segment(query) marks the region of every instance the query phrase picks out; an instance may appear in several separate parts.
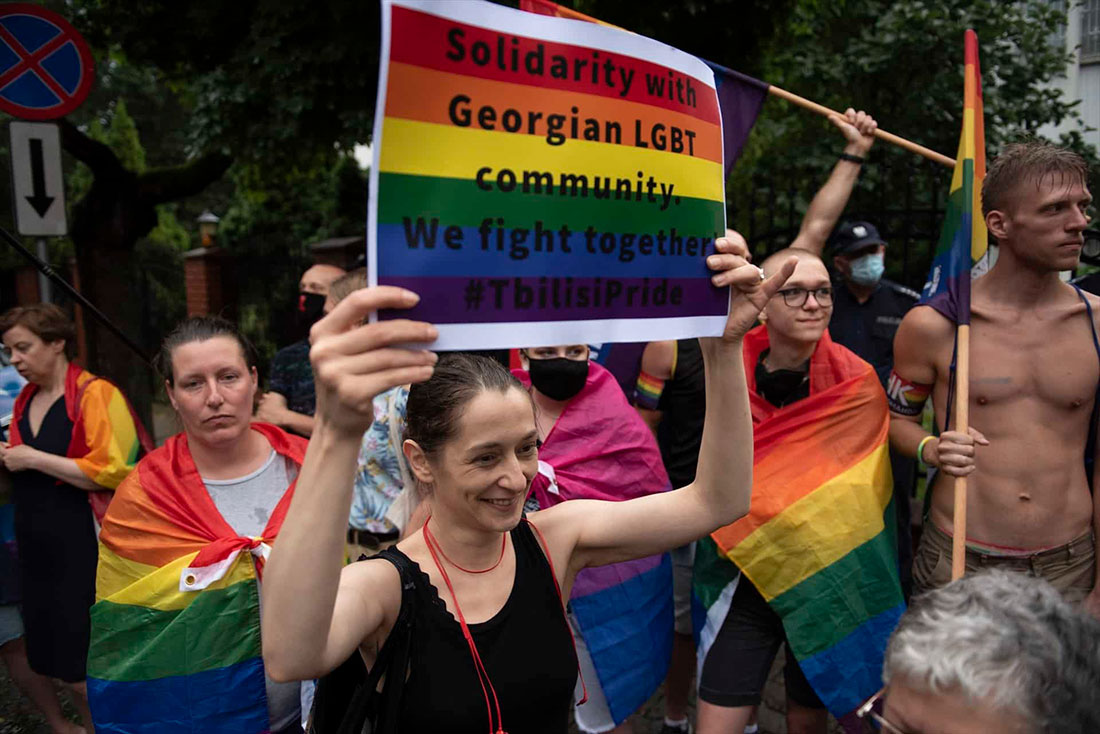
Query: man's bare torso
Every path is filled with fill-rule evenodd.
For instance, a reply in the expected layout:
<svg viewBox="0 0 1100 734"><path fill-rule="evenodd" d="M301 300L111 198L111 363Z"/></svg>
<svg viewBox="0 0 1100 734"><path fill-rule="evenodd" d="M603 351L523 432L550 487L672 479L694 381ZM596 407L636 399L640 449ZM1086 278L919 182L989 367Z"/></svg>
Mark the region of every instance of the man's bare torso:
<svg viewBox="0 0 1100 734"><path fill-rule="evenodd" d="M970 344L970 425L985 435L991 444L977 448L975 472L968 478L967 538L971 540L1017 548L1039 548L1063 544L1088 531L1092 521L1092 502L1083 461L1100 368L1083 302L1068 285L1061 289L1052 305L1030 310L1008 308L989 302L977 280L972 297ZM935 345L936 382L933 395L936 417L941 431L946 408L948 379L953 345L949 342ZM951 529L953 513L952 477L941 474L936 481L931 517L941 528ZM1091 299L1094 311L1100 308L1100 300Z"/></svg>

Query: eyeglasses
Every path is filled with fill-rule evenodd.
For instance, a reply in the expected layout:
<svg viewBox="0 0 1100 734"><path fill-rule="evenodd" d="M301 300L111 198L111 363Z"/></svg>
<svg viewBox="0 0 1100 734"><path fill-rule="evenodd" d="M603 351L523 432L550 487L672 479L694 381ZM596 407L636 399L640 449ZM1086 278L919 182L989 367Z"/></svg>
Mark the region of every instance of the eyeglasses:
<svg viewBox="0 0 1100 734"><path fill-rule="evenodd" d="M882 688L856 710L856 716L860 719L864 734L873 734L879 732L885 732L889 734L909 734L890 722L874 709L879 704L886 689Z"/></svg>
<svg viewBox="0 0 1100 734"><path fill-rule="evenodd" d="M827 306L832 304L832 294L833 290L830 286L808 290L804 288L791 288L778 291L778 294L782 296L785 304L789 307L795 308L802 307L807 301L810 294L812 293L816 301L823 306Z"/></svg>

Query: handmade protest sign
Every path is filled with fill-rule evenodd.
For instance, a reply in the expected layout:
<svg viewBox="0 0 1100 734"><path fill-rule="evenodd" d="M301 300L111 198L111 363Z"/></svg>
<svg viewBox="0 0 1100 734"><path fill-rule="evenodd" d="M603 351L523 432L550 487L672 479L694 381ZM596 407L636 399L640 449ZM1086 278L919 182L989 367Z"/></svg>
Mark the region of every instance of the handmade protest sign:
<svg viewBox="0 0 1100 734"><path fill-rule="evenodd" d="M378 315L427 320L439 326L438 349L498 348L517 345L589 342L640 341L720 334L728 307L728 291L711 286L705 260L725 228L722 132L713 72L700 60L651 39L590 23L537 16L483 2L454 3L425 0L384 0L382 57L375 128L368 235L369 283L403 286L419 293L422 299L413 310Z"/></svg>

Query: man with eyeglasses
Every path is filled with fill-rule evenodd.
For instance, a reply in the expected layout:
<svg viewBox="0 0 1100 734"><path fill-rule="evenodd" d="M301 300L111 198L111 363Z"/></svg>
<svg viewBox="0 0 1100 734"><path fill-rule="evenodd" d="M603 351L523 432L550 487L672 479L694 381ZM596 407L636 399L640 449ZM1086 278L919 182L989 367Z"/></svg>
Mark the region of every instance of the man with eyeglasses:
<svg viewBox="0 0 1100 734"><path fill-rule="evenodd" d="M844 476L844 490L858 509L844 520L863 531L877 526L877 536L865 542L869 552L861 555L860 574L832 575L827 589L800 587L775 569L800 567L799 578L808 579L810 560L828 554L820 546L821 537L841 532L835 508L814 491L821 485L824 470L812 458L819 446L839 447L855 425L885 434L888 419L886 399L870 365L831 340L827 332L835 298L829 274L820 256L788 247L763 262L764 275L770 274L792 255L799 259L793 274L759 315L764 324L745 338L745 365L758 452L764 440L764 454L785 457L804 468L783 477L782 484L768 483L768 471L757 473L749 517L698 541L695 570L695 595L707 605L705 625L701 631L697 734L726 734L743 731L760 699L779 646L786 644L787 731L793 734L825 734L828 704L844 714L842 699L858 699L873 690L876 680L859 682L859 670L876 669L887 640L885 634L863 638L856 654L831 669L816 656L804 672L801 662L813 657L805 620L818 617L856 629L863 611L889 600L888 607L896 610L902 603L893 539L883 531L890 494L885 447L868 444L865 472ZM736 544L760 530L752 557L740 556ZM795 610L785 598L798 586L807 603ZM798 502L805 511L783 511Z"/></svg>
<svg viewBox="0 0 1100 734"><path fill-rule="evenodd" d="M865 221L848 221L836 226L848 202L873 143L877 124L870 115L849 109L844 117L836 116L829 118L845 137L847 144L829 177L810 202L793 245L823 257L827 244L832 256L834 302L829 331L833 340L849 349L873 366L884 389L893 365L893 340L903 318L919 299L918 293L884 277L887 244L873 223ZM899 570L904 592L908 599L912 585L912 542L910 497L915 487L916 462L899 452L891 451L891 463L897 512Z"/></svg>

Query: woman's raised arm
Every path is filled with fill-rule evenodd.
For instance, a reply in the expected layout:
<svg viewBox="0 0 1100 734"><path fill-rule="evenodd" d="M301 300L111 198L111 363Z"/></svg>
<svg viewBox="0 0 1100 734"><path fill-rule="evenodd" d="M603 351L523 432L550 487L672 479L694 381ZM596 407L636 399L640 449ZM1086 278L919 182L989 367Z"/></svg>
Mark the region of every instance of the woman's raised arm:
<svg viewBox="0 0 1100 734"><path fill-rule="evenodd" d="M293 500L265 568L263 583L263 655L268 674L277 681L317 677L343 662L361 642L391 621L400 604L398 572L385 562L355 563L342 571L345 542L357 455L362 437L373 419L373 396L395 386L429 379L437 356L432 352L393 346L431 342L436 338L436 328L424 322L393 320L360 326L368 314L381 308L410 308L419 300L417 295L397 287L379 287L353 292L311 330L311 353L317 397L315 426L299 476Z"/></svg>

